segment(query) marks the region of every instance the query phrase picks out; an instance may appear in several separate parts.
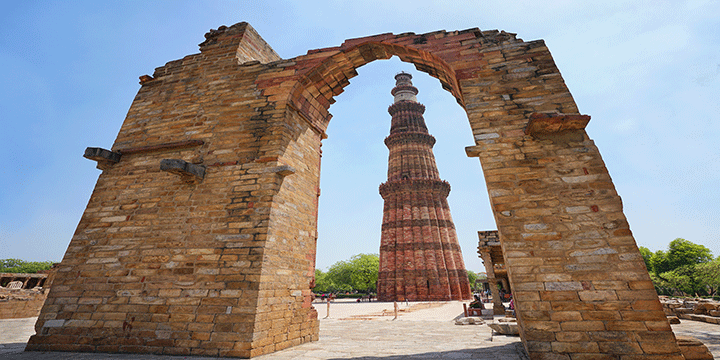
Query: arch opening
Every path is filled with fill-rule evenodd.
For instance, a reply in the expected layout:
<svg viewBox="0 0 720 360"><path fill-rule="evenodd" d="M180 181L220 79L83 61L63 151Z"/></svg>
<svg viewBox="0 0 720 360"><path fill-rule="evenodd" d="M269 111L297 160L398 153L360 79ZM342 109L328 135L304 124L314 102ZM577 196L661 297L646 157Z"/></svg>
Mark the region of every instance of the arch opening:
<svg viewBox="0 0 720 360"><path fill-rule="evenodd" d="M393 75L401 71L412 73L414 83L419 90L418 101L426 105L425 120L429 130L437 139L434 150L441 177L449 181L453 188L448 199L464 257L466 268L475 272L484 272L480 259L474 254L477 243L476 226L495 228L487 197L482 172L476 160L465 156L464 146L473 141L464 109L458 106L453 97L437 83L436 79L410 69L395 56L387 60L374 61L357 70L359 74L330 107L333 117L327 130L328 138L322 141L321 189L322 195L319 200L317 268L325 269L336 261L345 260L358 253L377 253L380 243L380 231L383 204L378 192L378 185L387 180L388 150L382 140L389 135L391 117L386 110L393 100L390 91L394 85Z"/></svg>

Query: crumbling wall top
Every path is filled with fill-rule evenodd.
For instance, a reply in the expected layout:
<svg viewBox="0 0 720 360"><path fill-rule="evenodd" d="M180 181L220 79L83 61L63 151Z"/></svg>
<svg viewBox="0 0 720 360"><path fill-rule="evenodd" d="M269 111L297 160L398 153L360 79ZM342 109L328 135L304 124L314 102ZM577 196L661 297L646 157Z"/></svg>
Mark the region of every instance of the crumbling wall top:
<svg viewBox="0 0 720 360"><path fill-rule="evenodd" d="M262 37L258 33L255 29L246 22L240 22L229 27L222 25L217 30L212 29L204 35L206 40L199 44L202 53L215 48L225 48L229 46L237 46L236 53L239 63L244 63L250 61L258 61L261 63L268 63L282 59Z"/></svg>

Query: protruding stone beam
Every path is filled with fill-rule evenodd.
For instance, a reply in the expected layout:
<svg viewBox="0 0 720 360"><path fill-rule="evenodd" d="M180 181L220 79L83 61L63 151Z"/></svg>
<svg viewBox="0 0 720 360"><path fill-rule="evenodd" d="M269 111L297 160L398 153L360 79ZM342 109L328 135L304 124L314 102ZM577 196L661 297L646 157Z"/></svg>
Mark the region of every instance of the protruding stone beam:
<svg viewBox="0 0 720 360"><path fill-rule="evenodd" d="M151 76L146 74L139 77L140 82L138 82L142 85L143 85L155 79Z"/></svg>
<svg viewBox="0 0 720 360"><path fill-rule="evenodd" d="M465 150L467 157L479 157L480 155L481 150L479 146L469 146L465 147Z"/></svg>
<svg viewBox="0 0 720 360"><path fill-rule="evenodd" d="M179 159L163 159L161 162L160 169L181 176L185 182L192 183L196 183L203 179L205 175L206 167L202 165L193 164Z"/></svg>
<svg viewBox="0 0 720 360"><path fill-rule="evenodd" d="M97 162L97 168L101 170L107 170L113 165L119 162L121 157L120 153L111 151L106 149L93 147L87 147L83 156L88 159L93 160Z"/></svg>
<svg viewBox="0 0 720 360"><path fill-rule="evenodd" d="M528 123L524 130L526 135L549 134L572 130L578 130L585 129L590 119L590 115L569 115L558 113L532 113Z"/></svg>
<svg viewBox="0 0 720 360"><path fill-rule="evenodd" d="M287 165L279 165L281 166L274 167L270 169L270 172L276 173L277 174L283 178L296 172L296 169L291 166Z"/></svg>

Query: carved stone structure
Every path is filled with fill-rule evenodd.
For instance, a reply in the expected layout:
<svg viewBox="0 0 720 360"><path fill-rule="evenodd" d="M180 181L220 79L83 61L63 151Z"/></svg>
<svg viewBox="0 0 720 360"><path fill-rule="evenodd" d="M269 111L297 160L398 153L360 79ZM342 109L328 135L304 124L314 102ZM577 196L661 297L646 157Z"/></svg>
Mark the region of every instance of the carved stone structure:
<svg viewBox="0 0 720 360"><path fill-rule="evenodd" d="M486 269L487 280L493 299L493 310L496 315L505 315L505 309L497 285L499 280L502 284L504 289L509 289L505 283L508 277L499 237L497 231L478 231L479 240L478 253L483 262Z"/></svg>
<svg viewBox="0 0 720 360"><path fill-rule="evenodd" d="M362 65L395 55L438 79L467 112L475 142L465 152L480 159L502 244L524 345L532 359L683 359L623 213L622 204L597 148L582 127L589 118L580 114L543 40L525 42L508 33L475 29L414 34L386 34L347 40L339 46L315 50L289 60L281 59L248 24L242 23L209 32L198 53L170 62L146 76L110 151L123 155L117 163L101 160L104 168L61 264L27 349L158 353L251 357L318 339L317 311L311 305L315 252L321 139L331 117L327 109ZM202 181L189 182L160 168L162 159L177 159L206 168Z"/></svg>
<svg viewBox="0 0 720 360"><path fill-rule="evenodd" d="M396 86L391 90L395 102L387 109L392 116L390 135L384 140L389 152L388 181L380 185L380 193L384 200L384 210L380 251L380 267L377 290L379 301L463 300L471 298L470 287L455 229L447 200L451 185L440 179L432 149L436 139L429 134L423 116L425 108L416 98L418 91L412 84L410 74L401 73L395 76Z"/></svg>
<svg viewBox="0 0 720 360"><path fill-rule="evenodd" d="M48 270L41 273L0 273L0 319L5 319L28 318L38 316L47 296L55 274L54 270Z"/></svg>

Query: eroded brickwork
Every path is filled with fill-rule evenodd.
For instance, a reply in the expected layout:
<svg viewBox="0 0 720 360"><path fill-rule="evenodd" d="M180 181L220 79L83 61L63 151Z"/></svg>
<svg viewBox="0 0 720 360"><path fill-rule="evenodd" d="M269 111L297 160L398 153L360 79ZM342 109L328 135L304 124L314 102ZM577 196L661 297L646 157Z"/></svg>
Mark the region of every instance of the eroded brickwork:
<svg viewBox="0 0 720 360"><path fill-rule="evenodd" d="M396 301L459 300L471 298L469 283L447 199L451 186L440 178L432 150L436 139L429 133L423 117L425 108L416 98L418 91L412 84L410 74L402 73L395 76L396 85L391 91L395 100L388 110L392 117L390 134L385 140L389 152L388 181L380 185L380 193L384 200L384 206L380 253L380 265L377 289L379 301Z"/></svg>
<svg viewBox="0 0 720 360"><path fill-rule="evenodd" d="M338 47L315 50L289 60L281 60L245 22L208 33L199 53L173 61L145 77L112 149L111 161L98 160L102 152L89 152L103 171L64 258L28 346L29 350L117 351L250 357L318 338L317 315L310 302L316 235L316 222L321 140L330 118L328 108L360 65L395 55L435 77L466 110L476 143L466 151L480 158L499 232L525 345L532 359L682 359L624 216L621 203L599 153L582 126L587 119L581 116L543 41L524 42L505 32L472 30L420 34L387 34L348 40ZM175 160L176 170L161 171L162 160Z"/></svg>
<svg viewBox="0 0 720 360"><path fill-rule="evenodd" d="M0 319L11 319L35 317L39 314L47 295L47 290L41 289L12 289L0 288Z"/></svg>
<svg viewBox="0 0 720 360"><path fill-rule="evenodd" d="M145 81L132 105L112 150L123 155L120 161L103 172L59 269L56 281L36 327L38 334L31 339L27 349L244 356L275 350L317 338L316 312L310 306L308 269L314 267L315 220L313 214L316 197L293 193L293 187L317 187L320 135L302 126L274 123L270 119L277 113L285 114L286 109L276 109L257 88L256 80L269 67L257 61L240 64L235 52L246 43L263 44L244 23L213 35L201 47L201 52L157 68L151 80ZM206 167L206 176L198 183L187 183L182 177L159 170L162 159L179 159ZM295 200L303 214L293 217L284 216L286 206L295 206ZM308 141L311 145L294 145L298 141ZM283 150L272 144L283 142Z"/></svg>
<svg viewBox="0 0 720 360"><path fill-rule="evenodd" d="M38 316L47 296L48 290L51 286L54 275L54 271L48 270L41 273L0 273L0 319L5 319L28 318Z"/></svg>

